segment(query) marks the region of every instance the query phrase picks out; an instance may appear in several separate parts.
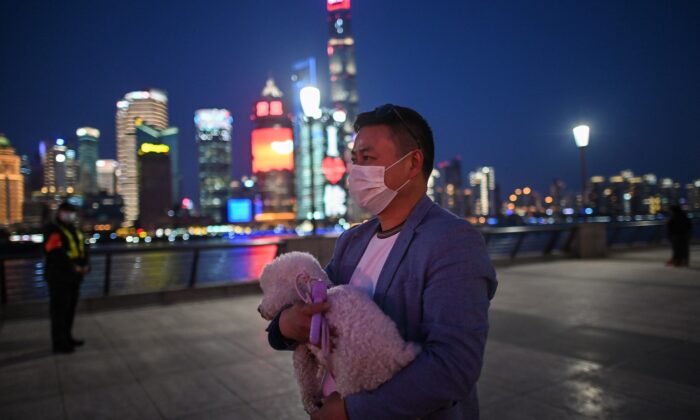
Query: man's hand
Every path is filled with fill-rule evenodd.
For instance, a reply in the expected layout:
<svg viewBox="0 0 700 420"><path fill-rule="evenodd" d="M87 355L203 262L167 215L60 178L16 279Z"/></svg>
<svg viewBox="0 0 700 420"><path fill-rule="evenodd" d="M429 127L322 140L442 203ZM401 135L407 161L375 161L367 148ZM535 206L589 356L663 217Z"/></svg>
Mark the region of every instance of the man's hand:
<svg viewBox="0 0 700 420"><path fill-rule="evenodd" d="M331 307L328 302L313 304L306 304L299 302L294 305L284 310L280 315L279 324L280 331L285 338L293 340L299 343L304 343L308 342L309 338L310 325L312 316L317 313L321 313L326 311Z"/></svg>
<svg viewBox="0 0 700 420"><path fill-rule="evenodd" d="M344 401L337 392L335 392L325 399L322 407L311 415L310 420L347 420L348 418Z"/></svg>

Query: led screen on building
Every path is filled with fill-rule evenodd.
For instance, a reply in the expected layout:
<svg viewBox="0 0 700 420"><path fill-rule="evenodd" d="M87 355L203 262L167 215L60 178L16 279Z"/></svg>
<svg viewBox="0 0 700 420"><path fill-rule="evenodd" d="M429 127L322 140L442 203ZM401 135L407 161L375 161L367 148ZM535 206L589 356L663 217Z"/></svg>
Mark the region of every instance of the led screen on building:
<svg viewBox="0 0 700 420"><path fill-rule="evenodd" d="M227 218L229 223L246 223L251 222L253 218L252 209L252 199L242 198L240 199L229 199L227 203Z"/></svg>
<svg viewBox="0 0 700 420"><path fill-rule="evenodd" d="M264 172L275 170L294 170L294 153L293 132L291 128L259 128L252 131L252 137L253 173Z"/></svg>

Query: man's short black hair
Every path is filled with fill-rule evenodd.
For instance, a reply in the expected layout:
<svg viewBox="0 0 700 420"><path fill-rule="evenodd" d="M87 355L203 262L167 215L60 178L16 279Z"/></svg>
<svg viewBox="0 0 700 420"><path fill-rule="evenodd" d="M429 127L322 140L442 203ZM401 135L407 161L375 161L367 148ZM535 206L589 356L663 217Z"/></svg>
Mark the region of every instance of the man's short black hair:
<svg viewBox="0 0 700 420"><path fill-rule="evenodd" d="M362 113L357 116L354 125L355 132L359 132L361 128L367 126L386 125L391 129L395 137L400 154L405 154L417 148L421 150L424 156L424 161L422 171L427 182L433 169L434 157L434 143L432 130L426 120L416 111L410 108L389 104L385 104L371 111Z"/></svg>

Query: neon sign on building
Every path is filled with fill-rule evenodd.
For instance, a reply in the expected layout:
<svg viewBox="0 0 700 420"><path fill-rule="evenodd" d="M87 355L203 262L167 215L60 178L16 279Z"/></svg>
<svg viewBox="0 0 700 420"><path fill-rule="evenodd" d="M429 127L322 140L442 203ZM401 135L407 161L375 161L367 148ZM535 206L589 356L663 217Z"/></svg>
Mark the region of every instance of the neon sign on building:
<svg viewBox="0 0 700 420"><path fill-rule="evenodd" d="M294 168L294 155L293 132L291 128L281 128L260 128L252 130L252 137L253 173L264 172L275 170L288 170L292 171Z"/></svg>
<svg viewBox="0 0 700 420"><path fill-rule="evenodd" d="M350 9L350 0L328 0L327 3L327 10L330 11L341 10L345 10Z"/></svg>

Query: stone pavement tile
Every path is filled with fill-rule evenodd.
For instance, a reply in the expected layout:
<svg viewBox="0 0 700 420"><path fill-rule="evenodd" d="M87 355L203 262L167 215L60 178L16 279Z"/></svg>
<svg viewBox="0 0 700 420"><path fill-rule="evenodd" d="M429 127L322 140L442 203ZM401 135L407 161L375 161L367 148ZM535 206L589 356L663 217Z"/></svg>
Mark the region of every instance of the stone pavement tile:
<svg viewBox="0 0 700 420"><path fill-rule="evenodd" d="M225 387L209 372L200 370L163 376L144 381L142 385L163 416L169 419L230 406L234 404L241 403L240 399Z"/></svg>
<svg viewBox="0 0 700 420"><path fill-rule="evenodd" d="M512 391L505 387L480 380L477 386L478 386L479 405L482 410L495 404L500 403L513 398L517 396L517 392Z"/></svg>
<svg viewBox="0 0 700 420"><path fill-rule="evenodd" d="M540 402L532 400L526 397L521 397L491 405L479 411L481 420L581 420L590 418L585 416L560 408L550 406Z"/></svg>
<svg viewBox="0 0 700 420"><path fill-rule="evenodd" d="M162 418L142 387L137 384L115 386L76 394L68 394L63 397L68 420L153 420Z"/></svg>
<svg viewBox="0 0 700 420"><path fill-rule="evenodd" d="M232 406L220 408L209 411L194 414L182 417L178 417L177 420L259 420L262 416L246 404L241 403Z"/></svg>
<svg viewBox="0 0 700 420"><path fill-rule="evenodd" d="M305 411L301 403L300 393L296 392L287 393L252 402L251 405L264 419L271 420L308 420L309 416Z"/></svg>
<svg viewBox="0 0 700 420"><path fill-rule="evenodd" d="M188 343L179 345L183 352L193 361L199 366L203 368L229 364L240 363L251 361L257 358L257 356L235 344L232 339L224 338L216 339L196 340Z"/></svg>
<svg viewBox="0 0 700 420"><path fill-rule="evenodd" d="M198 366L180 347L172 346L149 346L141 348L118 349L119 354L124 362L128 365L134 375L138 378L150 378L155 376L189 370L195 370Z"/></svg>
<svg viewBox="0 0 700 420"><path fill-rule="evenodd" d="M607 369L582 375L583 379L593 386L638 399L654 402L662 405L674 407L692 414L697 418L700 418L700 388L672 382L662 379L627 371L621 368Z"/></svg>
<svg viewBox="0 0 700 420"><path fill-rule="evenodd" d="M62 359L57 363L61 388L64 393L72 393L90 390L113 385L124 384L137 381L135 377L130 371L128 367L116 352L94 352L83 354L79 351L69 357Z"/></svg>
<svg viewBox="0 0 700 420"><path fill-rule="evenodd" d="M700 393L700 343L691 342L678 340L673 344L657 351L651 352L643 357L618 365L621 369L639 372L653 377L665 379L669 381L696 387Z"/></svg>
<svg viewBox="0 0 700 420"><path fill-rule="evenodd" d="M44 397L55 396L59 394L60 390L55 361L54 357L43 357L39 359L26 361L20 364L7 367L0 369L0 405L17 401L37 399Z"/></svg>
<svg viewBox="0 0 700 420"><path fill-rule="evenodd" d="M243 336L240 340L236 340L236 344L255 355L262 358L275 357L279 355L279 351L272 349L268 343L267 334L264 330L259 330Z"/></svg>
<svg viewBox="0 0 700 420"><path fill-rule="evenodd" d="M269 364L259 360L255 361L224 366L209 369L227 388L239 396L246 402L254 401L294 391L297 389L295 379Z"/></svg>
<svg viewBox="0 0 700 420"><path fill-rule="evenodd" d="M632 419L689 419L698 417L691 417L689 412L682 408L662 404L662 402L654 400L646 401L615 392L606 387L582 377L559 384L537 390L527 395L526 398L538 401L550 406L577 412L582 415L599 418Z"/></svg>
<svg viewBox="0 0 700 420"><path fill-rule="evenodd" d="M575 375L600 369L600 365L582 360L494 341L490 341L487 345L480 383L495 386L499 389L512 393L521 394L554 383L560 382Z"/></svg>
<svg viewBox="0 0 700 420"><path fill-rule="evenodd" d="M294 375L293 362L293 357L292 359L293 352L289 351L277 351L274 355L266 357L263 360L268 363L281 370L289 375Z"/></svg>
<svg viewBox="0 0 700 420"><path fill-rule="evenodd" d="M62 399L58 396L43 399L21 402L8 405L0 405L0 418L4 420L61 420L65 419Z"/></svg>

